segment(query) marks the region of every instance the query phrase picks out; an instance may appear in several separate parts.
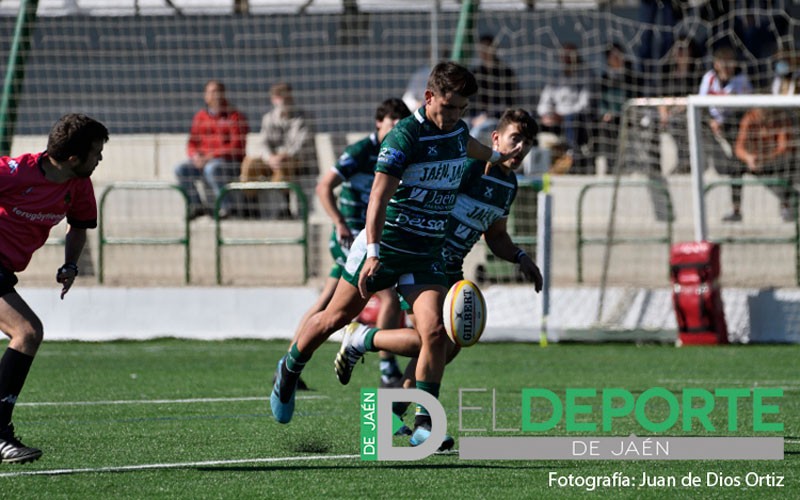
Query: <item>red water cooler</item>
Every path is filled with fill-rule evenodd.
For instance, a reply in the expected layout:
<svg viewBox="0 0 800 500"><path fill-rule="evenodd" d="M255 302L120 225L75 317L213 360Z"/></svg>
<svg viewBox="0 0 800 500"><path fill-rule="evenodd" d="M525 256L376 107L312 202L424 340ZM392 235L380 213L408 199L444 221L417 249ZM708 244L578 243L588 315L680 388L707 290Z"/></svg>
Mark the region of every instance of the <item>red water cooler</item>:
<svg viewBox="0 0 800 500"><path fill-rule="evenodd" d="M678 327L679 343L684 345L711 344L723 344L728 342L727 329L721 297L721 292L718 280L720 275L720 244L702 241L678 243L672 246L670 254L670 264L674 306Z"/></svg>
<svg viewBox="0 0 800 500"><path fill-rule="evenodd" d="M376 326L380 309L381 302L379 297L376 295L372 295L363 309L356 319L360 323L372 326Z"/></svg>

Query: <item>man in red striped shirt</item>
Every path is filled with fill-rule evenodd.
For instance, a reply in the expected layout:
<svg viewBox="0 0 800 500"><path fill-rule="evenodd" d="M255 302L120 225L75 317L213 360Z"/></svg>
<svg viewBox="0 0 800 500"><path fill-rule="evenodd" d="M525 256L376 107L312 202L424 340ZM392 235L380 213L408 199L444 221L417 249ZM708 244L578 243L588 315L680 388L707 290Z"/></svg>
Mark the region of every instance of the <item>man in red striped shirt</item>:
<svg viewBox="0 0 800 500"><path fill-rule="evenodd" d="M52 227L66 217L68 225L65 243L65 263L56 273L56 281L62 284L61 299L69 291L78 273L77 262L86 241L86 230L97 226L97 206L90 176L102 159L102 151L109 132L103 124L83 114L69 114L64 116L51 128L46 152L24 155L14 158L0 156L0 330L11 339L0 361L0 462L21 463L33 461L41 457L41 450L23 445L15 436L11 418L15 403L25 381L34 357L43 338L43 328L40 320L14 288L18 281L16 274L26 268L34 252L44 244Z"/></svg>

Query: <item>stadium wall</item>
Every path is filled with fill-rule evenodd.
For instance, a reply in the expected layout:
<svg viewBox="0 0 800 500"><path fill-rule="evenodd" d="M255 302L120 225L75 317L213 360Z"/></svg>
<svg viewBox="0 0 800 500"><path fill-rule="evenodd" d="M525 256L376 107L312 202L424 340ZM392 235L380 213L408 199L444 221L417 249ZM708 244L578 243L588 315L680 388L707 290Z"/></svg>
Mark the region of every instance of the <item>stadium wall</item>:
<svg viewBox="0 0 800 500"><path fill-rule="evenodd" d="M316 298L318 291L312 287L231 288L209 287L153 288L114 288L102 287L74 288L62 302L57 287L19 289L21 294L39 315L45 326L45 337L49 340L103 341L124 339L143 340L161 337L213 340L236 338L291 339L299 319ZM600 290L593 287L555 288L552 293L548 333L549 341L646 341L673 342L676 337L676 325L669 289L611 289L605 301L618 304L613 308L627 330L604 334L593 319ZM722 290L731 343L800 343L800 289L747 289L730 288ZM481 341L538 342L541 319L537 297L530 286L496 286L484 287L488 311L487 328Z"/></svg>

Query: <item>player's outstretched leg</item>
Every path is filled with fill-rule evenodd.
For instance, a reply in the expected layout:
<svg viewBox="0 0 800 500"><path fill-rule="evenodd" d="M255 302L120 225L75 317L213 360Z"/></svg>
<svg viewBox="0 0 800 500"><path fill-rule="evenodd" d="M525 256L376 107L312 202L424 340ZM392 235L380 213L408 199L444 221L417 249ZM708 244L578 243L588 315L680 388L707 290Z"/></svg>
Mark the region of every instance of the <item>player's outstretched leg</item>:
<svg viewBox="0 0 800 500"><path fill-rule="evenodd" d="M25 446L19 439L15 437L13 424L9 424L6 428L0 430L0 462L5 463L25 463L34 461L38 459L42 456L42 451L36 448Z"/></svg>
<svg viewBox="0 0 800 500"><path fill-rule="evenodd" d="M366 345L366 338L369 333L373 333L378 330L357 322L352 322L344 328L343 332L342 343L335 360L334 367L337 378L343 386L349 383L354 368L359 359L363 359L363 356L367 350Z"/></svg>

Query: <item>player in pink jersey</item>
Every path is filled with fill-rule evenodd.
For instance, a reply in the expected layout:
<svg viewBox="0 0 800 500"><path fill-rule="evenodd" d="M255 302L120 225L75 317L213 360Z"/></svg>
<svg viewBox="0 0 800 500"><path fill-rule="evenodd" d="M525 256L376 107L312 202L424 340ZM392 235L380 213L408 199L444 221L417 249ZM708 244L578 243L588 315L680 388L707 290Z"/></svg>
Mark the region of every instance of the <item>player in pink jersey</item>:
<svg viewBox="0 0 800 500"><path fill-rule="evenodd" d="M0 330L11 339L0 361L0 462L19 463L34 461L42 455L41 450L25 446L15 436L11 418L13 410L43 336L43 328L40 320L14 288L18 280L15 274L26 268L34 252L45 243L51 228L66 217L68 225L65 247L65 264L56 272L56 281L62 285L61 298L69 291L78 273L77 262L86 241L86 230L97 226L97 206L90 177L102 158L102 151L109 132L103 124L83 114L69 114L64 116L51 128L46 152L15 157L0 157Z"/></svg>

